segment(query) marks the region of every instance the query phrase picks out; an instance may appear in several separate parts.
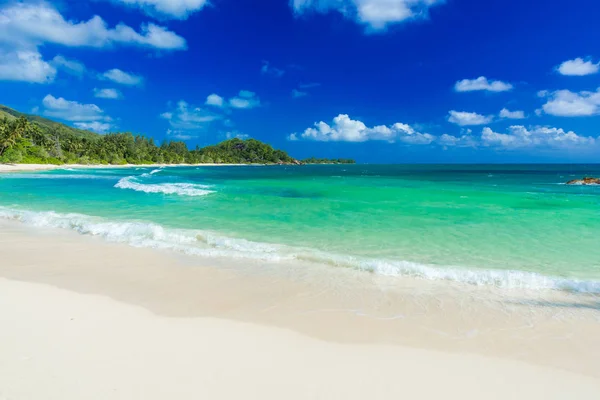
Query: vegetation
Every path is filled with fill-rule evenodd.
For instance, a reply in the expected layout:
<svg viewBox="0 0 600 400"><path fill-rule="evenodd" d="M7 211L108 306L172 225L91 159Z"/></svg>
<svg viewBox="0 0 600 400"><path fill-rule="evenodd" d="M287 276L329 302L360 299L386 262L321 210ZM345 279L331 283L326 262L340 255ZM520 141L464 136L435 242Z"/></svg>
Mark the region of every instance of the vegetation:
<svg viewBox="0 0 600 400"><path fill-rule="evenodd" d="M274 149L269 145L253 139L231 139L215 145L190 150L183 141L165 141L158 147L152 138L126 133L113 133L102 135L87 131L73 128L41 117L26 115L0 105L0 163L79 164L151 164L155 163L166 164L230 163L289 164L302 164L283 151ZM353 163L353 160L331 160L311 158L305 161L309 163Z"/></svg>

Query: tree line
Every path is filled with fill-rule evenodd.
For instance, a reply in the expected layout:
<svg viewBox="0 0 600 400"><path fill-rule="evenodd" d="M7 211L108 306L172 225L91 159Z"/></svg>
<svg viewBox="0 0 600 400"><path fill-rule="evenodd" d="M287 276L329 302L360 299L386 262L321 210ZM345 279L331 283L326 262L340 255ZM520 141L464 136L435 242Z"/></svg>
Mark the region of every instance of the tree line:
<svg viewBox="0 0 600 400"><path fill-rule="evenodd" d="M215 145L190 150L184 141L165 141L158 145L150 138L130 133L113 133L102 135L76 130L58 123L44 124L29 121L22 115L17 118L0 118L0 163L57 164L110 164L114 165L133 164L181 164L219 163L244 164L248 163L271 164L299 164L304 163L296 160L283 151L275 149L269 145L254 139L230 139ZM334 160L310 158L305 163L353 163L355 161L344 159Z"/></svg>

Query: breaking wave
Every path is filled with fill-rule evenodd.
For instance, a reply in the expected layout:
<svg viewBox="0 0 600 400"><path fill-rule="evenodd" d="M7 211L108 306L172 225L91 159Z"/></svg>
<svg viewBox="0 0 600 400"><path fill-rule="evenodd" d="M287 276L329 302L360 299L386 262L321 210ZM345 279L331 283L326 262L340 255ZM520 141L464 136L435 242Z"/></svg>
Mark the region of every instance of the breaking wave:
<svg viewBox="0 0 600 400"><path fill-rule="evenodd" d="M600 294L600 281L571 279L541 275L537 273L513 270L491 270L436 266L404 261L377 259L370 259L326 253L318 250L266 243L255 242L243 239L227 237L207 231L184 229L170 229L154 223L114 221L80 214L63 214L52 212L36 212L0 207L0 218L20 221L27 224L40 227L52 227L73 230L81 234L101 237L109 241L125 243L137 247L146 247L171 250L191 255L210 257L223 257L258 260L269 262L288 261L296 260L357 269L387 276L406 276L434 280L446 280L481 286L488 285L504 288L511 288L545 290L560 290L581 293Z"/></svg>
<svg viewBox="0 0 600 400"><path fill-rule="evenodd" d="M141 192L150 193L159 193L171 195L192 196L204 196L215 192L212 190L207 190L212 186L198 184L186 183L171 183L149 184L141 183L133 176L120 179L114 187L122 189L128 189ZM148 174L141 175L141 177L150 177L152 173L156 173L161 170L156 170Z"/></svg>

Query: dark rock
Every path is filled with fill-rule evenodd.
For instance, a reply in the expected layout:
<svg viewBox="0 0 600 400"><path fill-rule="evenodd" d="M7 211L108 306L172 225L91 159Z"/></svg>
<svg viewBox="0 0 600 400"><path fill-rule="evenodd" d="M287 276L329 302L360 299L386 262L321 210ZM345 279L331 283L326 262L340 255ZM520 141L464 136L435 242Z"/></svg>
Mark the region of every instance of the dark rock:
<svg viewBox="0 0 600 400"><path fill-rule="evenodd" d="M566 183L568 185L600 185L600 178L589 177L585 177L582 179L577 179L571 180Z"/></svg>

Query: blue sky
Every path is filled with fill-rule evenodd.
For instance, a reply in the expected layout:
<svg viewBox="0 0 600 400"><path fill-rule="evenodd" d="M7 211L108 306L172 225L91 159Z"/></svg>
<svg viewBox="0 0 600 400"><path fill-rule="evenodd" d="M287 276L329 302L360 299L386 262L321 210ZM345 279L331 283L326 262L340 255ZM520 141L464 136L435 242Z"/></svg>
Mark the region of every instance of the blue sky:
<svg viewBox="0 0 600 400"><path fill-rule="evenodd" d="M600 3L593 0L518 1L446 0L179 0L0 1L0 103L98 132L131 131L163 140L185 140L190 146L212 144L230 137L252 137L286 150L296 157L317 156L353 157L362 162L600 162L600 30L597 26Z"/></svg>

